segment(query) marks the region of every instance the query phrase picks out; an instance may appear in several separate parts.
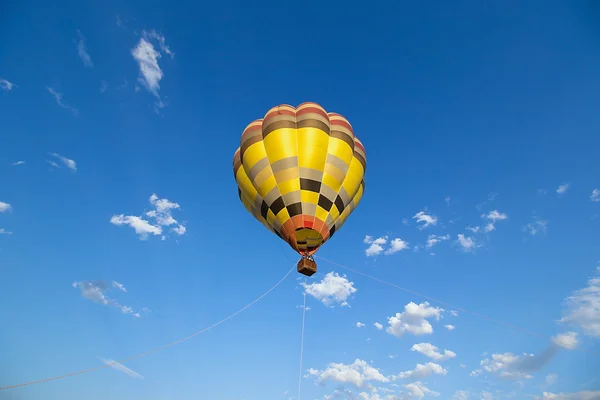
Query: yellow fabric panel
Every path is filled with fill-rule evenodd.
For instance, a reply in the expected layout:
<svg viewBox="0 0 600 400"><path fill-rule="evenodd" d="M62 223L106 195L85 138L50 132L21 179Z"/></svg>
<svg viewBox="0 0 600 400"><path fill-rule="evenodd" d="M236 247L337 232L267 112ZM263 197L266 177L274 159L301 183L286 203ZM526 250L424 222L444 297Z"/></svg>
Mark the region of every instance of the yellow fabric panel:
<svg viewBox="0 0 600 400"><path fill-rule="evenodd" d="M331 175L326 173L324 173L322 180L322 184L326 185L336 192L339 192L339 188L341 187L341 182L340 182ZM326 168L324 169L327 169L327 165Z"/></svg>
<svg viewBox="0 0 600 400"><path fill-rule="evenodd" d="M289 218L290 220L290 216L288 211L287 208L284 207L277 215L277 219L280 223L282 226Z"/></svg>
<svg viewBox="0 0 600 400"><path fill-rule="evenodd" d="M319 193L317 193L305 190L301 190L301 201L304 203L318 204Z"/></svg>
<svg viewBox="0 0 600 400"><path fill-rule="evenodd" d="M328 153L335 155L346 162L348 166L353 158L353 150L347 143L342 140L337 138L331 137L329 143Z"/></svg>
<svg viewBox="0 0 600 400"><path fill-rule="evenodd" d="M300 189L300 182L298 178L294 179L291 179L284 182L279 182L278 185L277 185L282 196L288 193L295 191L299 191Z"/></svg>
<svg viewBox="0 0 600 400"><path fill-rule="evenodd" d="M298 147L299 167L304 167L322 171L324 168L329 141L329 136L321 130L316 128L301 128L297 130L298 140Z"/></svg>
<svg viewBox="0 0 600 400"><path fill-rule="evenodd" d="M256 188L263 199L277 184L276 180L272 172L271 168L265 168L258 174L253 184Z"/></svg>
<svg viewBox="0 0 600 400"><path fill-rule="evenodd" d="M350 164L350 166L345 179L343 183L344 188L350 197L353 197L357 191L360 184L364 176L364 172L361 163L355 158L353 158Z"/></svg>
<svg viewBox="0 0 600 400"><path fill-rule="evenodd" d="M320 206L317 206L317 210L315 216L319 219L323 221L326 221L329 214L327 211Z"/></svg>
<svg viewBox="0 0 600 400"><path fill-rule="evenodd" d="M243 194L249 198L253 202L258 194L258 193L242 167L238 171L236 175L236 181L240 190L241 190Z"/></svg>
<svg viewBox="0 0 600 400"><path fill-rule="evenodd" d="M247 175L252 167L258 162L267 156L264 145L261 141L251 145L248 149L247 149L243 155L243 167Z"/></svg>
<svg viewBox="0 0 600 400"><path fill-rule="evenodd" d="M267 221L269 224L269 225L273 226L274 222L277 218L274 213L270 210L268 210L267 215Z"/></svg>
<svg viewBox="0 0 600 400"><path fill-rule="evenodd" d="M271 164L284 158L295 156L297 155L297 137L295 129L283 128L272 131L263 141L265 150Z"/></svg>
<svg viewBox="0 0 600 400"><path fill-rule="evenodd" d="M334 205L333 205L330 210L329 213L334 220L334 222L339 218L340 214L336 206Z"/></svg>

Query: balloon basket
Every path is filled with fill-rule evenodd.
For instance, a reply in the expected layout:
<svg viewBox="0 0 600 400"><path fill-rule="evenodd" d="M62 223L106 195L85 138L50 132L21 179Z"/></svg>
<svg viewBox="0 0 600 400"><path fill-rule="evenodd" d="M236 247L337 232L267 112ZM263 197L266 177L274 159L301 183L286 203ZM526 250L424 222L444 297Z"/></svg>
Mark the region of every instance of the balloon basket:
<svg viewBox="0 0 600 400"><path fill-rule="evenodd" d="M311 276L315 273L317 272L317 266L315 261L311 258L306 257L302 257L298 263L297 266L297 271L301 274L305 275L306 276Z"/></svg>

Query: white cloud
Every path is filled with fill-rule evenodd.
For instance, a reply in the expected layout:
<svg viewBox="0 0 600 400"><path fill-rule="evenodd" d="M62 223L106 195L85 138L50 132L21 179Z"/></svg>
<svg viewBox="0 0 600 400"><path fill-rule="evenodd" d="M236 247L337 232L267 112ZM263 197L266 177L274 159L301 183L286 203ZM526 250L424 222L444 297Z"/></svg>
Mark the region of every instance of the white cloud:
<svg viewBox="0 0 600 400"><path fill-rule="evenodd" d="M468 400L469 398L469 394L467 391L463 390L457 390L451 399L454 400Z"/></svg>
<svg viewBox="0 0 600 400"><path fill-rule="evenodd" d="M556 394L549 392L543 392L542 397L535 397L535 399L540 400L600 400L600 391L580 391L582 392L566 393L562 393Z"/></svg>
<svg viewBox="0 0 600 400"><path fill-rule="evenodd" d="M138 373L123 365L111 359L104 359L100 357L101 361L105 364L112 368L129 376L138 379L144 379L144 377Z"/></svg>
<svg viewBox="0 0 600 400"><path fill-rule="evenodd" d="M532 222L529 223L523 227L523 231L527 232L533 236L540 232L544 234L546 234L548 221L547 220L543 220L537 217L534 217Z"/></svg>
<svg viewBox="0 0 600 400"><path fill-rule="evenodd" d="M440 393L431 390L425 386L425 384L420 381L416 381L403 386L407 391L406 396L401 397L402 400L419 400L423 398L427 395L438 397Z"/></svg>
<svg viewBox="0 0 600 400"><path fill-rule="evenodd" d="M167 105L161 99L159 94L160 86L160 82L163 78L164 74L158 63L162 53L170 55L171 59L175 55L166 44L164 36L153 30L142 32L142 36L137 45L131 52L134 59L138 64L140 75L137 81L142 85L157 98L155 104L155 113ZM156 50L151 40L157 40L161 51Z"/></svg>
<svg viewBox="0 0 600 400"><path fill-rule="evenodd" d="M381 254L384 250L383 245L387 244L387 236L381 237L375 239L368 235L364 238L363 242L370 245L365 251L366 257L375 256Z"/></svg>
<svg viewBox="0 0 600 400"><path fill-rule="evenodd" d="M50 153L48 154L56 158L65 166L71 170L75 172L77 169L76 162L61 155L56 153ZM50 163L55 167L60 168L58 164L54 162Z"/></svg>
<svg viewBox="0 0 600 400"><path fill-rule="evenodd" d="M25 161L21 160L20 160L18 161L17 161L11 164L13 166L17 166L26 164L25 163Z"/></svg>
<svg viewBox="0 0 600 400"><path fill-rule="evenodd" d="M83 36L79 30L76 30L78 38L77 45L78 55L86 67L93 67L93 63L89 54L87 50L86 41L85 37Z"/></svg>
<svg viewBox="0 0 600 400"><path fill-rule="evenodd" d="M430 362L425 363L427 364L417 364L415 369L408 371L402 372L398 374L397 378L404 379L423 379L435 374L440 375L446 375L448 371L440 365L436 363Z"/></svg>
<svg viewBox="0 0 600 400"><path fill-rule="evenodd" d="M378 322L375 322L374 325L377 328L375 329L381 330L383 329L383 325Z"/></svg>
<svg viewBox="0 0 600 400"><path fill-rule="evenodd" d="M306 293L312 296L323 303L326 307L337 303L347 307L347 299L358 290L353 285L355 284L349 281L346 277L332 271L325 275L323 279L319 282L310 284L302 283L302 285L305 289Z"/></svg>
<svg viewBox="0 0 600 400"><path fill-rule="evenodd" d="M452 316L456 316L454 317L458 316L458 311L454 310L451 310L450 312Z"/></svg>
<svg viewBox="0 0 600 400"><path fill-rule="evenodd" d="M597 338L600 338L600 311L600 274L589 279L586 287L573 292L573 294L565 299L566 306L565 315L560 322L574 325L580 327L585 335ZM597 266L597 272L600 272L600 266Z"/></svg>
<svg viewBox="0 0 600 400"><path fill-rule="evenodd" d="M472 237L465 236L464 234L458 234L457 237L457 243L461 246L462 250L466 252L470 252L474 250L478 246L475 241Z"/></svg>
<svg viewBox="0 0 600 400"><path fill-rule="evenodd" d="M556 193L560 195L565 194L568 190L570 186L570 184L566 183L561 185L556 189Z"/></svg>
<svg viewBox="0 0 600 400"><path fill-rule="evenodd" d="M419 343L412 346L411 351L415 351L424 355L436 361L444 361L456 357L456 353L452 351L445 349L442 355L439 351L438 347L433 345L429 343Z"/></svg>
<svg viewBox="0 0 600 400"><path fill-rule="evenodd" d="M384 236L374 239L372 236L366 235L363 242L370 245L365 251L366 257L376 256L382 253L386 255L390 255L398 252L404 250L408 249L408 243L398 237L394 239L389 243L389 247L386 251L384 247L388 242L388 236Z"/></svg>
<svg viewBox="0 0 600 400"><path fill-rule="evenodd" d="M366 326L364 323L358 322L357 321L356 326L357 328L361 328Z"/></svg>
<svg viewBox="0 0 600 400"><path fill-rule="evenodd" d="M448 240L450 237L451 236L447 234L447 235L442 236L431 234L433 235L429 235L426 246L428 248L432 248L433 246L441 241Z"/></svg>
<svg viewBox="0 0 600 400"><path fill-rule="evenodd" d="M3 91L8 91L12 90L13 87L16 87L16 85L5 79L0 79L0 89L5 90Z"/></svg>
<svg viewBox="0 0 600 400"><path fill-rule="evenodd" d="M436 216L428 214L427 215L424 211L420 211L411 218L416 219L417 223L424 223L418 227L420 228L418 229L424 229L428 227L433 225L434 226L436 225L438 220Z"/></svg>
<svg viewBox="0 0 600 400"><path fill-rule="evenodd" d="M424 335L433 333L433 327L427 319L430 318L435 318L439 320L441 314L444 310L437 307L430 307L428 301L417 305L413 301L405 305L404 312L400 313L396 313L396 315L388 318L389 325L385 331L392 335L399 338L406 333L412 334L416 336Z"/></svg>
<svg viewBox="0 0 600 400"><path fill-rule="evenodd" d="M465 229L472 231L474 233L475 233L479 232L480 228L481 227L477 226L475 227L468 227Z"/></svg>
<svg viewBox="0 0 600 400"><path fill-rule="evenodd" d="M12 209L12 206L10 204L0 201L0 213L1 213L13 210Z"/></svg>
<svg viewBox="0 0 600 400"><path fill-rule="evenodd" d="M408 249L408 243L399 238L394 238L390 243L390 248L383 254L390 255L403 250Z"/></svg>
<svg viewBox="0 0 600 400"><path fill-rule="evenodd" d="M0 228L0 235L12 235L12 232L10 231L8 231L2 228Z"/></svg>
<svg viewBox="0 0 600 400"><path fill-rule="evenodd" d="M134 312L133 308L129 306L121 304L120 302L107 296L107 292L114 288L123 292L127 292L124 286L118 282L113 281L110 285L103 281L83 281L79 282L73 282L71 286L80 290L81 296L96 303L117 308L124 314L134 314L134 316L139 317L140 315Z"/></svg>
<svg viewBox="0 0 600 400"><path fill-rule="evenodd" d="M100 83L100 89L99 89L101 94L105 93L108 87L108 83L106 81L102 80Z"/></svg>
<svg viewBox="0 0 600 400"><path fill-rule="evenodd" d="M590 200L594 202L600 202L600 189L594 189L592 192L591 197L590 195Z"/></svg>
<svg viewBox="0 0 600 400"><path fill-rule="evenodd" d="M177 221L172 215L172 211L180 208L180 204L172 202L165 198L160 200L156 194L152 194L149 199L150 204L155 208L145 213L145 216L155 221L153 223L142 217L122 214L118 215L113 215L110 220L112 224L121 226L126 225L132 227L139 236L141 240L146 240L151 235L157 236L163 234L162 227L166 226L177 225L170 230L179 235L185 234L187 230L185 226ZM166 240L166 236L161 236L162 240Z"/></svg>
<svg viewBox="0 0 600 400"><path fill-rule="evenodd" d="M444 201L446 202L447 206L450 206L451 198L452 197L449 196L445 197Z"/></svg>
<svg viewBox="0 0 600 400"><path fill-rule="evenodd" d="M132 50L132 54L135 60L138 64L141 76L138 80L144 87L158 98L160 97L158 93L160 86L160 81L164 76L163 72L158 64L158 60L161 56L160 52L156 51L153 45L144 38L142 37L136 47Z"/></svg>
<svg viewBox="0 0 600 400"><path fill-rule="evenodd" d="M566 349L575 349L578 344L577 332L566 332L566 333L556 335L556 336L552 337L552 342L556 345L562 347Z"/></svg>
<svg viewBox="0 0 600 400"><path fill-rule="evenodd" d="M472 376L476 376L480 374L484 371L493 374L502 378L517 380L520 379L530 379L534 377L522 369L522 366L536 358L533 354L525 354L521 356L518 356L511 353L503 353L499 354L492 354L491 358L487 358L481 361L480 365L483 371L480 370L476 370L471 373Z"/></svg>
<svg viewBox="0 0 600 400"><path fill-rule="evenodd" d="M505 220L509 217L504 213L500 213L500 212L496 210L493 210L487 214L484 214L480 216L483 217L481 218L490 220L491 222L486 225L483 231L487 233L496 230L495 225L497 221L500 221Z"/></svg>
<svg viewBox="0 0 600 400"><path fill-rule="evenodd" d="M54 88L50 87L46 87L49 93L54 97L57 104L61 107L69 110L74 114L72 115L77 116L79 114L79 110L71 106L64 103L63 100L63 94L59 92L57 92Z"/></svg>
<svg viewBox="0 0 600 400"><path fill-rule="evenodd" d="M317 377L319 382L333 381L341 383L351 384L358 388L363 388L365 384L373 381L382 382L389 382L389 378L385 377L378 369L370 365L365 361L357 358L352 364L334 363L330 363L325 370L309 369L309 375Z"/></svg>
<svg viewBox="0 0 600 400"><path fill-rule="evenodd" d="M452 331L455 329L455 326L450 324L447 324L443 326L447 329L447 330Z"/></svg>

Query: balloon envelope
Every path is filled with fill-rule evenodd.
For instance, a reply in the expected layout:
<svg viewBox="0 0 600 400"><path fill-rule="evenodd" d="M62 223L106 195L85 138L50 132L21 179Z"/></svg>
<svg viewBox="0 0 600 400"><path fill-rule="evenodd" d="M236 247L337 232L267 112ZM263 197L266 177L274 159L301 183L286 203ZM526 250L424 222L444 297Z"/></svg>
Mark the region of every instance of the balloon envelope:
<svg viewBox="0 0 600 400"><path fill-rule="evenodd" d="M366 154L363 145L356 137L348 120L337 113L328 113L317 103L303 103L297 107L282 105L274 107L267 112L264 118L251 122L243 132L239 147L234 154L233 169L240 199L248 211L268 229L284 240L297 252L304 255L312 255L342 226L361 200L364 190L364 176L366 168Z"/></svg>

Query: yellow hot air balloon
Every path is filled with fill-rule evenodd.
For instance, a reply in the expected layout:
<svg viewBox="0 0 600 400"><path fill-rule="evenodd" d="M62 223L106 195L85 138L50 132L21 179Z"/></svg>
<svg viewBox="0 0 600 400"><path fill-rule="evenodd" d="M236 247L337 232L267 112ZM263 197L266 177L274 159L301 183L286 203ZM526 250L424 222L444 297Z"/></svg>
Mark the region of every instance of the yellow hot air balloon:
<svg viewBox="0 0 600 400"><path fill-rule="evenodd" d="M303 257L298 264L298 272L310 276L316 272L316 265L312 256L335 232L339 230L361 200L364 190L364 176L366 168L366 154L363 145L356 137L348 120L336 113L328 113L317 103L307 102L295 107L284 104L271 108L262 119L255 120L246 127L241 137L240 146L234 154L233 168L240 199L248 211L268 229L284 240Z"/></svg>

